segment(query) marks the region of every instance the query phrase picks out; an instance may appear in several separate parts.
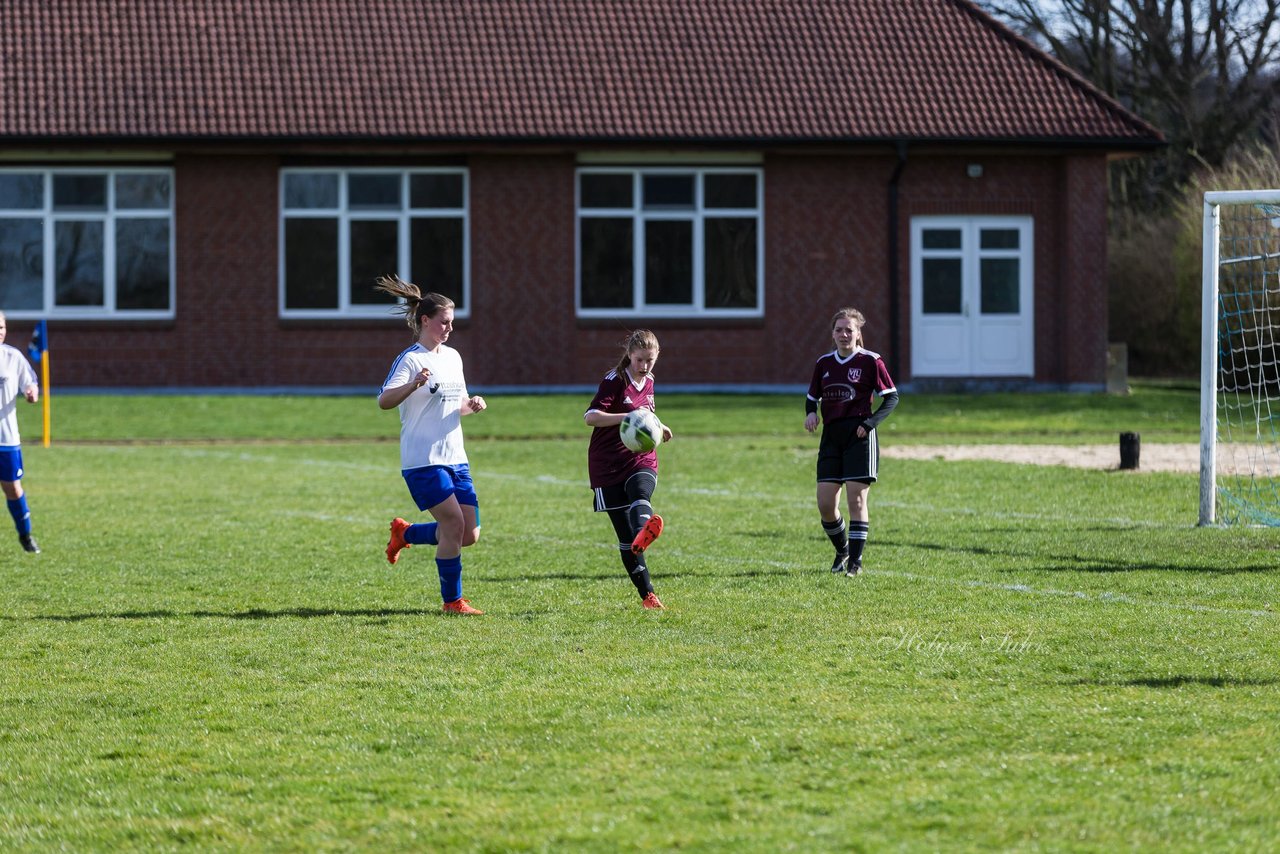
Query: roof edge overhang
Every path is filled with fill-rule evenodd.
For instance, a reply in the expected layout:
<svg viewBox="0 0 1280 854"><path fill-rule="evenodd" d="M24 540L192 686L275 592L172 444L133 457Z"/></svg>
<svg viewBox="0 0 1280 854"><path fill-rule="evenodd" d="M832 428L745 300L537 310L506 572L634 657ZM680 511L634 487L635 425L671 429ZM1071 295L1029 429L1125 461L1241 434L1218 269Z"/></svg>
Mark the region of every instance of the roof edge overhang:
<svg viewBox="0 0 1280 854"><path fill-rule="evenodd" d="M70 151L108 147L135 149L253 146L315 146L319 145L366 146L375 149L395 147L472 148L491 150L538 147L581 148L654 147L658 148L731 149L791 148L804 149L851 149L893 147L904 144L912 147L1062 149L1112 153L1147 153L1168 146L1162 138L1047 136L979 137L890 135L870 137L742 136L704 137L665 136L519 135L491 136L459 135L427 136L397 136L354 134L242 135L92 136L0 136L0 158L9 152L35 148L53 148Z"/></svg>

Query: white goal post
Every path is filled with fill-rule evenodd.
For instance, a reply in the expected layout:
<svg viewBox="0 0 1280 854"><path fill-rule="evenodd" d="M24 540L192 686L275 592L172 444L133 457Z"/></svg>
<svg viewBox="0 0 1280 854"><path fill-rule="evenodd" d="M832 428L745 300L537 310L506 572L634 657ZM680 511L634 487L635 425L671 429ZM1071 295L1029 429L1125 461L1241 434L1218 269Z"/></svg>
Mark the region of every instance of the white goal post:
<svg viewBox="0 0 1280 854"><path fill-rule="evenodd" d="M1280 190L1205 192L1203 205L1200 490L1199 524L1280 525Z"/></svg>

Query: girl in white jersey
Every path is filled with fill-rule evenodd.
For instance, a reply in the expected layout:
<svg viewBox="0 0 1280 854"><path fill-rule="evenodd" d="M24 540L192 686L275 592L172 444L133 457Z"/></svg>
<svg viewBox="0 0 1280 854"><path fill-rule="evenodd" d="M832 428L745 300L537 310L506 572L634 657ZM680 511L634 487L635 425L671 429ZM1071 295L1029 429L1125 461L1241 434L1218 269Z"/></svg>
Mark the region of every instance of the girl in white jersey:
<svg viewBox="0 0 1280 854"><path fill-rule="evenodd" d="M22 548L28 553L39 553L40 549L33 538L29 509L21 482L23 467L16 411L16 401L21 396L33 404L39 400L39 389L36 378L24 354L15 348L3 343L7 333L6 316L0 311L0 487L4 494L8 510L13 519Z"/></svg>
<svg viewBox="0 0 1280 854"><path fill-rule="evenodd" d="M444 613L472 615L483 614L462 597L461 548L477 543L480 530L478 504L463 444L460 417L483 411L487 405L482 397L468 395L460 354L445 344L453 329L454 302L434 292L423 295L417 286L393 276L378 279L377 289L405 301L399 306L417 340L396 358L381 388L377 403L383 410L399 408L401 423L401 472L419 509L430 513L436 522L414 525L401 518L392 520L386 554L389 563L396 564L400 551L416 544L435 544Z"/></svg>

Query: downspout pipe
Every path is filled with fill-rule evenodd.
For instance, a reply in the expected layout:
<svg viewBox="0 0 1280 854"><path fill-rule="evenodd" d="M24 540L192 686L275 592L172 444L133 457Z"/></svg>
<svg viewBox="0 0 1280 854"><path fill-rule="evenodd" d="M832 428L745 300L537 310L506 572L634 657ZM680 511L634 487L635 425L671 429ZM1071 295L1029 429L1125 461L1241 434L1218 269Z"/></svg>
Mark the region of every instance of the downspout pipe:
<svg viewBox="0 0 1280 854"><path fill-rule="evenodd" d="M889 323L889 363L895 372L901 372L903 363L901 357L901 327L899 241L899 181L907 163L907 142L899 139L896 143L897 162L888 184L888 217L887 221L888 243Z"/></svg>

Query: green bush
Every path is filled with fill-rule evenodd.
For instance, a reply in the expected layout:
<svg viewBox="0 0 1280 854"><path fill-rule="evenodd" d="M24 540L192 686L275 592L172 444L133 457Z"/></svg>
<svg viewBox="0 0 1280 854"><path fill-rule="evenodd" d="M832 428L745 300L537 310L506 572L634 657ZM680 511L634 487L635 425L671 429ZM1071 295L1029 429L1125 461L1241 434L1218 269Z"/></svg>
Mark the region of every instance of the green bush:
<svg viewBox="0 0 1280 854"><path fill-rule="evenodd" d="M1168 212L1156 214L1121 208L1112 213L1109 253L1109 278L1110 340L1127 343L1130 373L1142 376L1184 376L1199 373L1203 195L1209 191L1280 188L1280 151L1257 146L1239 150L1220 168L1205 168L1186 185Z"/></svg>

